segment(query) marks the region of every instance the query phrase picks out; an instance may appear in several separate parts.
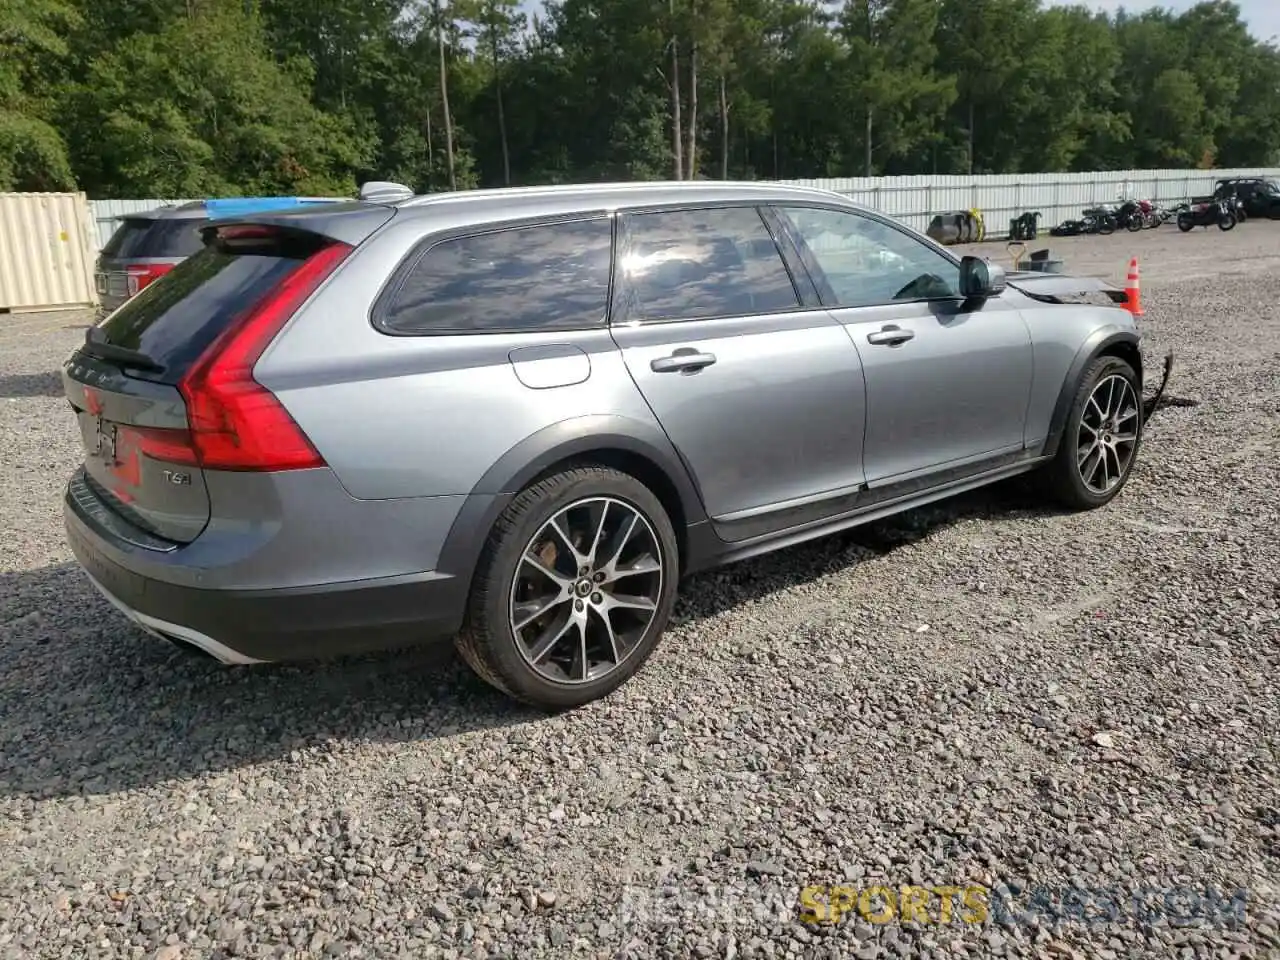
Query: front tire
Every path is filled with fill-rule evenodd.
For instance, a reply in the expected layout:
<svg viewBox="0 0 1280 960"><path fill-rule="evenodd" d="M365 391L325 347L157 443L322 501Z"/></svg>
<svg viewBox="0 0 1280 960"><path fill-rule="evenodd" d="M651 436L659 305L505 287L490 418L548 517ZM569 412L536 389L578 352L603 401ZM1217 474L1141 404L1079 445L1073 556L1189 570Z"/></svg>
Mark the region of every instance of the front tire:
<svg viewBox="0 0 1280 960"><path fill-rule="evenodd" d="M549 711L569 709L602 698L624 684L652 654L669 619L675 602L679 572L678 548L672 523L658 498L633 476L595 465L570 469L542 480L521 492L497 520L478 565L464 627L455 644L461 656L483 680L514 698Z"/></svg>
<svg viewBox="0 0 1280 960"><path fill-rule="evenodd" d="M1234 228L1237 223L1237 218L1234 213L1226 212L1219 216L1218 220L1218 224L1219 229L1225 232Z"/></svg>
<svg viewBox="0 0 1280 960"><path fill-rule="evenodd" d="M1046 468L1044 474L1050 494L1066 507L1078 510L1096 509L1110 502L1125 487L1140 448L1143 430L1140 381L1132 366L1124 360L1112 355L1095 359L1086 370L1074 396L1058 451Z"/></svg>

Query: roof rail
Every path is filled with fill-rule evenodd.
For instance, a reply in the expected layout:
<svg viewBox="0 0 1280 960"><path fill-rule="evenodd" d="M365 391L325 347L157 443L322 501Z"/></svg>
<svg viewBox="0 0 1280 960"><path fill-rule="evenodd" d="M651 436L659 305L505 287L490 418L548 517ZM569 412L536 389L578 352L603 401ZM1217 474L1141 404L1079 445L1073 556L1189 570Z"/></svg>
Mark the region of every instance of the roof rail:
<svg viewBox="0 0 1280 960"><path fill-rule="evenodd" d="M358 196L361 201L390 203L411 199L414 195L414 191L405 185L393 182L383 181L371 181L361 185Z"/></svg>
<svg viewBox="0 0 1280 960"><path fill-rule="evenodd" d="M492 200L509 196L513 198L525 197L586 196L609 194L640 194L668 190L688 190L692 192L716 188L763 189L809 194L816 192L833 193L818 188L768 181L660 180L656 181L623 181L576 183L444 191L413 196L403 205L415 207L451 202Z"/></svg>

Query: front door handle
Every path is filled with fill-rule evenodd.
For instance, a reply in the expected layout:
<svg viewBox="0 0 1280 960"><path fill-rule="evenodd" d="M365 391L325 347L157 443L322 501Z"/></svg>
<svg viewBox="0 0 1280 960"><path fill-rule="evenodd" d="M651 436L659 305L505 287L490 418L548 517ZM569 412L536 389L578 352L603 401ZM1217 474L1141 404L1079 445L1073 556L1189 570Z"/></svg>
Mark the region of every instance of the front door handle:
<svg viewBox="0 0 1280 960"><path fill-rule="evenodd" d="M915 335L914 331L903 329L893 325L887 325L880 330L870 333L867 337L868 342L874 345L885 345L896 346L913 339Z"/></svg>
<svg viewBox="0 0 1280 960"><path fill-rule="evenodd" d="M716 363L716 358L713 354L701 352L691 348L681 348L669 356L655 359L650 362L650 369L655 373L671 372L692 373Z"/></svg>

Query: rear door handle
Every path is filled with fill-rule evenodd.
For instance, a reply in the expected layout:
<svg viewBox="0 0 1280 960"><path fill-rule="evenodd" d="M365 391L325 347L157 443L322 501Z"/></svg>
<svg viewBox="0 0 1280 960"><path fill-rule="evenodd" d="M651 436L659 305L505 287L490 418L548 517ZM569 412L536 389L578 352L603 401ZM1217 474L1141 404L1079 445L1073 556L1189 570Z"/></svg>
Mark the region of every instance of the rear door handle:
<svg viewBox="0 0 1280 960"><path fill-rule="evenodd" d="M713 354L700 352L691 348L683 348L675 351L672 355L652 360L650 364L651 370L656 373L673 372L692 373L716 363L716 358Z"/></svg>
<svg viewBox="0 0 1280 960"><path fill-rule="evenodd" d="M868 342L874 345L885 345L896 346L913 339L915 335L914 331L903 329L893 325L887 325L880 330L868 334L867 338Z"/></svg>

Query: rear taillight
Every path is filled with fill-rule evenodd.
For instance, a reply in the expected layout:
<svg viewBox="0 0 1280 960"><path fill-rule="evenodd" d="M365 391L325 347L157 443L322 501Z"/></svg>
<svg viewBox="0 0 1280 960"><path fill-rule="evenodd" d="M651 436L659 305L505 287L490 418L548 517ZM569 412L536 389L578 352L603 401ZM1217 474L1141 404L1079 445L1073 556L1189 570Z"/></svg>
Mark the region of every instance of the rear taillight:
<svg viewBox="0 0 1280 960"><path fill-rule="evenodd" d="M314 254L244 314L237 318L210 346L178 384L187 406L190 446L199 465L204 469L239 471L280 471L324 466L323 458L272 393L255 381L251 373L257 361L294 312L353 249L348 244L334 243ZM168 457L157 451L156 458L174 461L185 435L152 436L147 439L158 447L169 443Z"/></svg>
<svg viewBox="0 0 1280 960"><path fill-rule="evenodd" d="M129 265L126 269L128 295L131 297L136 295L147 286L174 268L172 264L151 264L149 265Z"/></svg>

